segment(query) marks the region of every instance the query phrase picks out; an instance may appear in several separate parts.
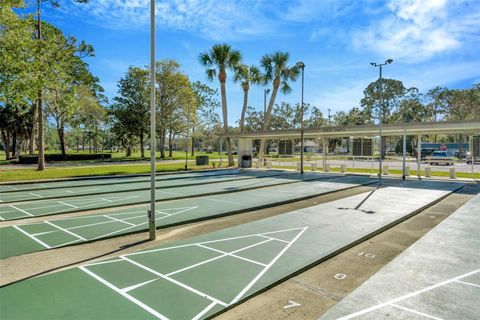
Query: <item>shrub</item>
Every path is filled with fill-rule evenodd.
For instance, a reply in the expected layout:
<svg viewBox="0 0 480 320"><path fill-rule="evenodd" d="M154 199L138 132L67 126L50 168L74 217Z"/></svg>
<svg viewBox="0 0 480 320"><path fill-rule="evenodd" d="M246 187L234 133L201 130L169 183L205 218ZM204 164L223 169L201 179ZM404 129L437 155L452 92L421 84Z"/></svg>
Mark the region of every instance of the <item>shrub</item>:
<svg viewBox="0 0 480 320"><path fill-rule="evenodd" d="M61 154L45 154L45 162L64 161L68 161L89 160L110 159L112 154L67 154L64 156ZM38 155L20 155L19 158L19 164L33 164L38 163Z"/></svg>

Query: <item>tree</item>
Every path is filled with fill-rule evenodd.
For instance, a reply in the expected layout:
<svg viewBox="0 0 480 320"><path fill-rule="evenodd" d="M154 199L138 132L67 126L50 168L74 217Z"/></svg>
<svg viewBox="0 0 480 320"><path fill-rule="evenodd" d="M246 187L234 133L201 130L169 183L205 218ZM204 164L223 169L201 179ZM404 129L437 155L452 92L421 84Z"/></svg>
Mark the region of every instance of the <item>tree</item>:
<svg viewBox="0 0 480 320"><path fill-rule="evenodd" d="M244 64L240 64L234 68L235 72L234 79L235 82L240 82L241 87L244 93L243 104L241 115L240 124L240 132L243 133L244 131L245 115L248 103L248 93L251 85L256 85L262 82L263 78L259 69L255 66L249 66Z"/></svg>
<svg viewBox="0 0 480 320"><path fill-rule="evenodd" d="M35 94L31 84L35 75L32 62L35 46L35 42L32 36L34 29L33 21L30 15L22 19L12 9L24 7L24 1L16 0L0 1L0 106L9 109L24 110L34 108L32 104ZM28 119L33 123L28 124L26 138L33 142L33 125L34 117L29 115ZM16 114L23 114L23 111L19 113L14 112L9 114L13 116ZM34 113L27 112L31 115Z"/></svg>
<svg viewBox="0 0 480 320"><path fill-rule="evenodd" d="M231 48L231 46L227 44L215 44L209 51L201 53L199 57L200 64L206 68L206 73L207 77L211 82L217 76L220 83L221 93L221 100L223 119L224 130L225 134L228 134L228 112L227 107L226 84L227 75L226 70L229 69L231 70L239 64L241 60L241 55L239 51ZM231 141L230 137L227 137L226 143L227 143L228 163L229 167L234 165Z"/></svg>
<svg viewBox="0 0 480 320"><path fill-rule="evenodd" d="M273 87L272 92L265 117L263 128L265 130L268 128L273 108L278 91L280 89L282 93L287 94L292 90L289 84L289 81L295 81L301 71L296 66L290 67L288 66L289 54L288 52L281 52L279 51L272 54L267 54L262 57L261 64L264 70L264 84L271 82ZM263 153L266 140L262 139L260 149L260 158Z"/></svg>
<svg viewBox="0 0 480 320"><path fill-rule="evenodd" d="M48 68L55 67L61 55L59 54L62 50L64 46L69 44L72 39L69 37L68 41L58 46L53 45L44 37L42 28L44 24L41 18L41 7L42 3L47 2L54 8L58 8L60 5L58 0L37 0L37 18L36 29L37 51L35 57L36 81L37 97L36 101L37 109L38 139L38 149L39 153L38 158L38 170L45 170L44 143L44 133L43 124L44 120L43 109L43 92L45 85L48 81L46 76L51 77L56 75ZM87 3L89 0L73 0L74 2L81 3Z"/></svg>
<svg viewBox="0 0 480 320"><path fill-rule="evenodd" d="M192 90L195 96L196 112L192 122L192 144L191 155L194 156L195 148L200 148L200 144L203 144L206 149L212 144L213 136L213 131L219 127L221 127L221 122L217 113L216 114L216 109L220 107L220 104L217 98L218 94L218 90L210 88L209 86L198 81L192 83Z"/></svg>
<svg viewBox="0 0 480 320"><path fill-rule="evenodd" d="M145 138L148 133L149 127L149 93L150 91L148 86L149 78L149 74L146 69L130 66L125 76L121 78L118 84L119 89L118 94L120 95L113 99L115 103L114 107L130 113L129 120L125 119L122 115L119 119L127 120L126 125L133 135L138 138L140 145L141 157L145 158L144 148L145 142Z"/></svg>
<svg viewBox="0 0 480 320"><path fill-rule="evenodd" d="M159 60L156 65L156 78L159 89L157 92L157 111L159 115L156 129L160 138L159 145L162 159L165 157L165 150L166 136L168 132L168 143L169 157L173 157L173 140L176 135L186 131L186 118L188 107L191 115L196 113L196 106L194 102L194 94L188 77L180 71L180 64L174 60Z"/></svg>

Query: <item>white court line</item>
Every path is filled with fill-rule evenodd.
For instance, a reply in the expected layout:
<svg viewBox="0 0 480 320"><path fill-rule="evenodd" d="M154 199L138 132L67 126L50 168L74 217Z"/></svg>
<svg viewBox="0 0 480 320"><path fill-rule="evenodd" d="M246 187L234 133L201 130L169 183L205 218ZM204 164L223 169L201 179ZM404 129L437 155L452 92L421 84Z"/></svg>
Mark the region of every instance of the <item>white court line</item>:
<svg viewBox="0 0 480 320"><path fill-rule="evenodd" d="M119 222L130 225L131 226L136 226L135 224L122 220L114 218L115 217L111 217L107 215L102 215L105 217L114 221Z"/></svg>
<svg viewBox="0 0 480 320"><path fill-rule="evenodd" d="M33 217L34 215L28 212L13 205L8 205L11 207L14 209L15 209L23 213L28 215L29 216Z"/></svg>
<svg viewBox="0 0 480 320"><path fill-rule="evenodd" d="M285 243L289 243L290 242L282 239L281 239L270 237L262 235L259 235L259 237L261 237L277 241Z"/></svg>
<svg viewBox="0 0 480 320"><path fill-rule="evenodd" d="M458 280L455 282L461 283L467 285L473 286L475 287L479 287L480 289L480 285L468 282Z"/></svg>
<svg viewBox="0 0 480 320"><path fill-rule="evenodd" d="M390 306L398 308L408 312L414 313L422 316L425 317L432 319L439 320L444 320L441 318L439 318L422 312L412 309L398 305L394 304L390 304Z"/></svg>
<svg viewBox="0 0 480 320"><path fill-rule="evenodd" d="M155 316L159 319L164 320L169 320L169 319L148 306L139 300L129 295L109 282L94 273L82 266L78 267L86 273L113 290L145 310Z"/></svg>
<svg viewBox="0 0 480 320"><path fill-rule="evenodd" d="M152 269L134 261L122 255L122 256L119 257L145 270L157 275L158 276L175 284L196 294L222 305L222 306L226 307L228 306L226 303L219 300L204 293L185 284L169 277Z"/></svg>
<svg viewBox="0 0 480 320"><path fill-rule="evenodd" d="M125 260L122 259L117 259L113 260L103 261L92 263L91 263L85 266L88 267L98 265L106 264L116 262L121 262Z"/></svg>
<svg viewBox="0 0 480 320"><path fill-rule="evenodd" d="M54 246L51 248L56 248L65 246L73 243L76 243L82 240L78 239L75 239L75 240L70 241Z"/></svg>
<svg viewBox="0 0 480 320"><path fill-rule="evenodd" d="M36 193L30 192L28 194L38 197L42 198L43 196Z"/></svg>
<svg viewBox="0 0 480 320"><path fill-rule="evenodd" d="M177 270L166 274L167 277L169 277L176 274L187 270L192 269L201 265L223 258L227 256L227 254L224 254L217 256L200 262Z"/></svg>
<svg viewBox="0 0 480 320"><path fill-rule="evenodd" d="M30 234L19 227L15 225L12 227L14 228L27 236L36 242L40 244L45 247L45 248L50 249L51 247L40 240L36 238Z"/></svg>
<svg viewBox="0 0 480 320"><path fill-rule="evenodd" d="M63 205L69 206L70 207L78 209L79 207L68 203L61 201L59 201L57 202Z"/></svg>
<svg viewBox="0 0 480 320"><path fill-rule="evenodd" d="M186 247L190 246L194 246L198 244L203 244L203 245L211 243L219 242L229 240L241 239L251 237L262 235L277 233L289 231L305 229L302 227L297 227L295 228L291 228L277 231L267 232L257 234L253 234L233 237L214 240L207 241L203 242L193 243L163 248L147 250L138 252L131 253L124 256L129 256L148 253L173 249Z"/></svg>
<svg viewBox="0 0 480 320"><path fill-rule="evenodd" d="M244 206L249 206L249 205L242 203L230 201L215 199L214 199L207 197L201 197L201 199L209 200L211 201L225 203L237 205Z"/></svg>
<svg viewBox="0 0 480 320"><path fill-rule="evenodd" d="M211 304L206 307L199 313L193 318L191 319L193 320L197 320L202 319L200 318L204 315L217 304L216 302L212 302Z"/></svg>
<svg viewBox="0 0 480 320"><path fill-rule="evenodd" d="M265 267L267 266L266 264L253 260L236 255L235 253L245 250L246 250L252 247L266 243L272 241L270 240L265 240L243 248L241 248L232 252L227 252L213 248L201 244L197 244L197 246L213 251L242 260Z"/></svg>
<svg viewBox="0 0 480 320"><path fill-rule="evenodd" d="M51 222L47 221L44 221L45 223L54 227L77 238L82 240L87 241L87 239L83 238L83 237L76 234L68 230L63 228L56 225Z"/></svg>
<svg viewBox="0 0 480 320"><path fill-rule="evenodd" d="M244 294L266 273L270 268L295 242L308 228L308 226L302 229L290 242L275 257L246 287L229 303L233 304L239 301Z"/></svg>
<svg viewBox="0 0 480 320"><path fill-rule="evenodd" d="M140 283L124 288L121 289L122 292L128 292L135 289L150 283L154 281L158 280L158 278L154 278L154 279L146 281L142 283Z"/></svg>
<svg viewBox="0 0 480 320"><path fill-rule="evenodd" d="M114 231L91 239L92 240L93 240L111 235L117 233L131 229L148 223L148 221L146 221L129 227ZM187 207L186 209L161 217L155 219L156 221L176 215L184 212L198 208L198 206L194 206L196 207Z"/></svg>
<svg viewBox="0 0 480 320"><path fill-rule="evenodd" d="M266 240L268 241L264 241L241 248L231 252L227 252L219 250L198 244L196 245L198 246L221 254L220 256L214 257L203 261L196 264L185 267L186 268L179 269L168 274L166 274L166 276L170 276L179 273L196 267L219 259L227 256L231 256L239 259L246 260L251 263L258 264L265 266L266 265L256 261L255 261L234 255L236 253L250 248L264 243L269 241L271 240Z"/></svg>
<svg viewBox="0 0 480 320"><path fill-rule="evenodd" d="M365 309L359 311L337 319L338 320L345 320L354 318L367 313L398 302L403 300L417 295L437 288L457 281L461 279L475 274L480 272L480 268L476 270L472 271L462 275L452 278L436 284L410 293L390 300Z"/></svg>

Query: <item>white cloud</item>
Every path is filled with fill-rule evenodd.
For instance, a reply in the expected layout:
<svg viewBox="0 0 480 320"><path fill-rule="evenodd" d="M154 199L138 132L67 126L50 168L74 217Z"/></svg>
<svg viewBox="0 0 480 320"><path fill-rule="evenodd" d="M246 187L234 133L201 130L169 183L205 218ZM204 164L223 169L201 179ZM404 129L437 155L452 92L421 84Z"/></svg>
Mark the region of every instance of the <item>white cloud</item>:
<svg viewBox="0 0 480 320"><path fill-rule="evenodd" d="M440 54L451 52L461 47L466 43L477 40L480 21L479 7L480 2L476 1L469 2L452 0L391 0L387 7L389 11L385 18L373 22L368 27L353 34L353 44L358 49L366 49L374 52L384 57L391 57L408 62L416 62L425 61Z"/></svg>
<svg viewBox="0 0 480 320"><path fill-rule="evenodd" d="M250 0L240 2L232 0L167 0L163 1L157 1L156 6L157 28L192 32L216 40L238 38L272 33L272 20L266 18L261 9L263 2ZM74 4L63 7L68 13L85 16L88 22L108 28L122 30L146 28L150 20L150 0L100 0L91 1L87 4Z"/></svg>

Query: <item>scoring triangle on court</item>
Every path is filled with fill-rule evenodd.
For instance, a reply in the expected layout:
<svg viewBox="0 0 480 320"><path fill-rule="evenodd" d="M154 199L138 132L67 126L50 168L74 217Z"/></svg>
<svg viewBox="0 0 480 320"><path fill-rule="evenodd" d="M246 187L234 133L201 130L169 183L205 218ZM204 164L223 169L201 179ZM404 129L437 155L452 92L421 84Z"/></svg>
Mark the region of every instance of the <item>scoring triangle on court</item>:
<svg viewBox="0 0 480 320"><path fill-rule="evenodd" d="M167 319L174 315L178 316L178 305L189 306L180 312L188 318L194 319L212 311L234 304L243 298L248 291L302 235L309 227L300 227L263 233L259 233L149 250L121 256L115 259L85 266L80 269L160 319ZM159 292L159 286L164 291L175 292L175 307L168 303L169 299L151 299L150 292ZM126 281L125 274L135 275Z"/></svg>

